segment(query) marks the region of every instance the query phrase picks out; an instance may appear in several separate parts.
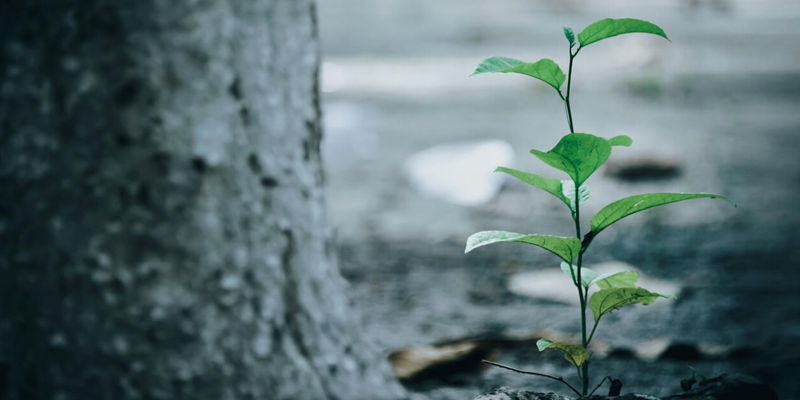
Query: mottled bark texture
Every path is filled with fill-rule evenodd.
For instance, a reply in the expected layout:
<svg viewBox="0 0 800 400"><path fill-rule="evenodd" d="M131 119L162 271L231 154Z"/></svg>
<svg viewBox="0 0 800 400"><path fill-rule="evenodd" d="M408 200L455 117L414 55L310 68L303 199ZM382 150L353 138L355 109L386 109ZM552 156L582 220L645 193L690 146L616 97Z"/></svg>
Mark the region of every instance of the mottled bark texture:
<svg viewBox="0 0 800 400"><path fill-rule="evenodd" d="M0 4L0 325L0 399L383 399L403 396L383 357L362 338L343 291L325 212L319 147L321 135L317 81L319 58L314 4L311 0L80 1L12 0Z"/></svg>

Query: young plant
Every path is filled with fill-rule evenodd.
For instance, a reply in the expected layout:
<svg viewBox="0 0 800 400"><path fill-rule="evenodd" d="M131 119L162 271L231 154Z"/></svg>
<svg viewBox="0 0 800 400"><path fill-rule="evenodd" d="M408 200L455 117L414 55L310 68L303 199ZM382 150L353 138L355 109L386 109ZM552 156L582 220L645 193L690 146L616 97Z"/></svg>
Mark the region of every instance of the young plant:
<svg viewBox="0 0 800 400"><path fill-rule="evenodd" d="M583 267L583 256L597 235L614 223L630 215L653 207L686 200L704 198L718 198L736 204L723 196L703 193L651 193L632 196L613 202L602 209L591 219L589 231L583 236L581 226L581 205L589 199L591 192L585 181L611 156L613 146L630 147L632 138L622 135L607 139L589 134L575 132L570 100L573 64L576 57L583 48L604 39L623 34L639 32L657 35L669 40L663 30L650 22L634 19L604 19L587 26L576 38L571 28L564 26L564 34L569 43L569 67L566 75L554 61L547 59L529 63L505 57L490 57L479 65L473 75L488 73L518 73L541 80L554 88L563 102L570 133L562 137L556 146L549 151L531 150L532 154L548 165L566 173L570 179L563 181L499 166L495 172L503 172L553 195L568 207L575 225L575 237L561 237L537 234L525 234L502 231L482 231L468 237L465 254L481 246L504 242L518 242L537 246L551 252L561 259L561 268L577 289L580 304L581 344L570 344L541 339L537 344L539 350L554 349L562 352L566 360L575 366L583 389L579 392L563 379L544 374L527 372L491 363L512 370L558 380L580 395L586 395L589 387L589 362L591 354L588 347L603 316L628 305L639 304L648 305L660 297L675 298L670 295L655 293L635 285L640 275L633 271L604 275ZM594 315L589 331L586 317L587 305ZM589 290L594 284L600 289L589 298ZM566 93L561 89L566 80Z"/></svg>

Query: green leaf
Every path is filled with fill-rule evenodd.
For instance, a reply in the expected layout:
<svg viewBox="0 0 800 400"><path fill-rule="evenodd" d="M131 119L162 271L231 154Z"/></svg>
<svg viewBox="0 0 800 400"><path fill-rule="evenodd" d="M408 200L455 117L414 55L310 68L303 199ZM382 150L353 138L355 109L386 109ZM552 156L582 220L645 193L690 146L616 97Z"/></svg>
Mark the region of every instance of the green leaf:
<svg viewBox="0 0 800 400"><path fill-rule="evenodd" d="M575 38L574 31L569 27L565 25L563 28L564 34L568 41L569 41L570 45L573 45L575 42Z"/></svg>
<svg viewBox="0 0 800 400"><path fill-rule="evenodd" d="M592 295L589 305L594 315L596 323L604 315L627 305L638 304L649 305L659 297L668 298L674 298L674 296L655 293L642 288L635 287L631 288L617 288L603 289Z"/></svg>
<svg viewBox="0 0 800 400"><path fill-rule="evenodd" d="M472 75L476 75L484 73L517 73L533 77L542 81L559 90L566 78L565 74L555 62L549 59L543 59L533 63L528 63L518 60L506 57L495 56L486 59L478 66Z"/></svg>
<svg viewBox="0 0 800 400"><path fill-rule="evenodd" d="M537 341L537 347L540 352L543 351L552 345L554 342L550 340L545 338L542 338Z"/></svg>
<svg viewBox="0 0 800 400"><path fill-rule="evenodd" d="M611 146L607 140L590 134L582 133L573 133L564 136L554 148L547 152L543 152L535 149L531 150L532 154L547 164L568 174L579 187L585 180L607 160L611 153Z"/></svg>
<svg viewBox="0 0 800 400"><path fill-rule="evenodd" d="M590 282L590 285L595 284L602 289L621 288L633 288L640 277L639 273L634 271L626 271L609 274L605 274L598 276Z"/></svg>
<svg viewBox="0 0 800 400"><path fill-rule="evenodd" d="M498 167L494 172L503 172L512 176L524 182L541 189L555 196L567 205L571 207L569 198L565 197L562 188L562 184L563 182L556 179L546 178L530 173L503 167Z"/></svg>
<svg viewBox="0 0 800 400"><path fill-rule="evenodd" d="M669 40L667 36L661 28L654 24L646 21L628 18L620 19L614 19L608 18L593 23L585 28L578 36L578 40L582 47L584 47L590 44L604 39L623 34L632 33L648 33L657 35Z"/></svg>
<svg viewBox="0 0 800 400"><path fill-rule="evenodd" d="M598 273L586 267L581 267L581 282L583 287L588 288L593 280L597 278L599 275ZM572 279L573 283L577 281L577 266L573 265L571 269L569 264L565 262L561 262L560 266L562 270L566 275Z"/></svg>
<svg viewBox="0 0 800 400"><path fill-rule="evenodd" d="M519 242L531 244L542 248L549 251L558 256L565 261L571 263L577 256L581 248L581 243L577 238L571 237L561 237L545 235L527 235L518 233L503 231L484 231L473 234L468 238L465 253L469 252L476 248L494 243L503 242Z"/></svg>
<svg viewBox="0 0 800 400"><path fill-rule="evenodd" d="M598 212L592 219L590 224L591 230L596 234L621 219L635 213L654 207L662 205L686 200L702 198L718 198L728 201L736 207L736 203L725 197L713 194L697 193L651 193L627 197L609 204Z"/></svg>
<svg viewBox="0 0 800 400"><path fill-rule="evenodd" d="M574 206L575 202L575 185L573 181L569 180L565 180L560 182L562 186L562 193L568 201L567 204L574 214L576 210ZM579 193L579 204L582 205L586 203L590 199L591 195L591 190L589 186L585 183L580 186Z"/></svg>
<svg viewBox="0 0 800 400"><path fill-rule="evenodd" d="M589 358L589 354L588 350L579 345L575 345L558 342L554 342L545 338L543 338L536 342L539 351L543 351L546 349L555 349L560 351L564 354L564 358L574 366L579 367Z"/></svg>
<svg viewBox="0 0 800 400"><path fill-rule="evenodd" d="M620 135L614 137L610 139L608 139L609 144L612 146L619 146L630 147L632 144L632 139L629 137L625 135Z"/></svg>

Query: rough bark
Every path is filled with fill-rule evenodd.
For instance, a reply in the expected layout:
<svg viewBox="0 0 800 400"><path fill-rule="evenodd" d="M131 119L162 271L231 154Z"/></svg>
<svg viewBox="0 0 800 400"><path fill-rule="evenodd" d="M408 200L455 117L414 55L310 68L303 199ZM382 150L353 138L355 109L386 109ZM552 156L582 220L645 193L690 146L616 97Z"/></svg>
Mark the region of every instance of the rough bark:
<svg viewBox="0 0 800 400"><path fill-rule="evenodd" d="M317 78L319 59L314 3L310 0L84 1L11 0L0 5L0 293L0 399L382 399L403 396L382 356L362 338L343 292L324 206L323 175L319 152L321 134Z"/></svg>

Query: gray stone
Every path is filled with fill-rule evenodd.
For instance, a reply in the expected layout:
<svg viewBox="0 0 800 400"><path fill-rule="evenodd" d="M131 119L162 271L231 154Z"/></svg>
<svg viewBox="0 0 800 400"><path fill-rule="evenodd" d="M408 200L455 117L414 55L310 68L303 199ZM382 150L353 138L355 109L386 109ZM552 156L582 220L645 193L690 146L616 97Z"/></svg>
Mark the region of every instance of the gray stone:
<svg viewBox="0 0 800 400"><path fill-rule="evenodd" d="M715 378L702 381L689 391L660 399L655 397L639 394L625 394L621 396L603 396L597 395L581 398L587 400L778 400L778 396L771 388L752 377L738 374L724 374ZM502 387L478 397L474 400L576 400L579 398L551 393L540 393L513 389L506 387ZM597 391L602 391L604 387Z"/></svg>
<svg viewBox="0 0 800 400"><path fill-rule="evenodd" d="M777 400L779 399L775 391L767 385L752 377L739 374L723 374L723 375L700 382L692 389L684 393L674 395L664 398L664 400Z"/></svg>
<svg viewBox="0 0 800 400"><path fill-rule="evenodd" d="M514 151L508 142L496 139L478 141L441 144L416 153L409 157L404 164L404 171L412 186L422 195L458 205L475 206L490 202L497 194L508 177L504 174L494 173L496 166L513 167Z"/></svg>
<svg viewBox="0 0 800 400"><path fill-rule="evenodd" d="M474 400L575 400L575 397L556 394L551 392L549 393L540 393L513 389L506 387L502 387L490 393L478 397ZM586 398L593 400L613 399L614 400L660 400L657 398L645 395L631 394L610 397L604 396L593 396Z"/></svg>

